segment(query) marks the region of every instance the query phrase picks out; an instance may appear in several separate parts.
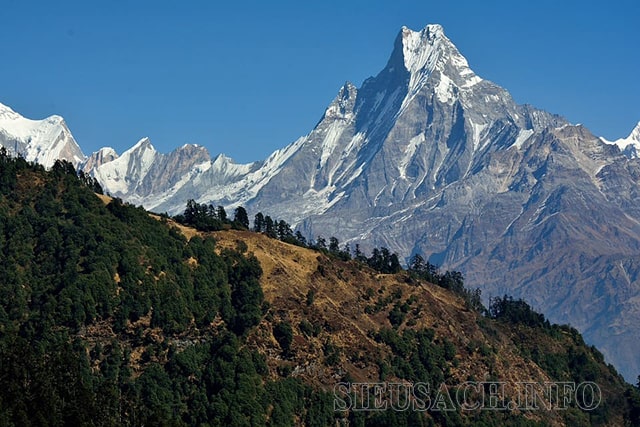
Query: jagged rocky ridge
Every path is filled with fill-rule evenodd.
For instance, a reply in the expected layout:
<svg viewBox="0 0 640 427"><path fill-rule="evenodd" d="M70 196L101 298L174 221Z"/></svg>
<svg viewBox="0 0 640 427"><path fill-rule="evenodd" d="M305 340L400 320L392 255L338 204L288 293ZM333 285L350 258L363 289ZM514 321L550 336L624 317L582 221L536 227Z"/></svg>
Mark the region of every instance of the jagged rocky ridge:
<svg viewBox="0 0 640 427"><path fill-rule="evenodd" d="M118 157L113 150L103 150L75 163L98 179L109 193L158 212L180 213L188 199L232 207L241 203L252 213L261 210L298 226L309 236L337 235L342 240L370 247L384 245L407 257L418 251L430 257L432 261L464 272L469 286L481 286L486 297L506 293L525 298L556 322L570 323L583 332L630 381L639 373L640 321L640 207L638 196L640 169L636 148L640 142L638 127L627 139L609 142L592 135L586 128L569 124L565 119L526 105L517 105L506 90L476 75L439 25L430 25L418 32L402 28L387 66L377 76L367 79L359 89L347 82L311 132L263 161L240 166L222 154L212 160L204 148L188 144L167 155L158 153L146 138Z"/></svg>

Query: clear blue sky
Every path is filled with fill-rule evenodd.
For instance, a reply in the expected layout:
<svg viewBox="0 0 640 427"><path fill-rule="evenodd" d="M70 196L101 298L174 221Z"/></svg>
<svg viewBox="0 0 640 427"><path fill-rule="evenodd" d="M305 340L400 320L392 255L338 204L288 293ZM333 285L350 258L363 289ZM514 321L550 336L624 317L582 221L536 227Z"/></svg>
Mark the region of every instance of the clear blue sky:
<svg viewBox="0 0 640 427"><path fill-rule="evenodd" d="M529 103L566 117L609 139L626 136L640 118L640 11L637 1L453 1L255 1L227 2L201 1L52 1L3 0L0 10L0 102L33 119L55 114L63 116L86 154L108 144L121 152L144 136L149 136L157 149L165 153L187 142L206 146L213 156L221 151L241 162L261 159L310 131L346 79L357 84L383 69L402 24L417 30L429 23L439 23L479 75L508 89L518 103Z"/></svg>

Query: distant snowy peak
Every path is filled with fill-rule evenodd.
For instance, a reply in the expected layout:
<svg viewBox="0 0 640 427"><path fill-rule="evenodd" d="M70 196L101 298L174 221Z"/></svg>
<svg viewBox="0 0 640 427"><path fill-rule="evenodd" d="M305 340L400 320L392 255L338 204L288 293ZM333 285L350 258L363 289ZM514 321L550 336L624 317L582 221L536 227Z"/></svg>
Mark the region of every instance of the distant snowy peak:
<svg viewBox="0 0 640 427"><path fill-rule="evenodd" d="M99 150L93 153L89 156L87 158L79 168L85 172L89 172L94 169L99 167L104 164L113 161L119 157L117 153L113 148L109 147L104 147Z"/></svg>
<svg viewBox="0 0 640 427"><path fill-rule="evenodd" d="M139 181L144 178L156 159L159 153L154 148L149 138L146 137L141 139L131 148L125 151L116 161L122 160L122 163L127 163L127 177L135 181Z"/></svg>
<svg viewBox="0 0 640 427"><path fill-rule="evenodd" d="M215 180L223 184L229 183L246 176L248 174L260 168L261 164L260 162L246 163L248 164L237 163L231 158L223 154L219 154L215 159L209 162L211 176L215 176Z"/></svg>
<svg viewBox="0 0 640 427"><path fill-rule="evenodd" d="M154 152L156 151L148 137L144 137L139 140L135 145L123 153L124 156L127 153L143 152L149 150L150 152Z"/></svg>
<svg viewBox="0 0 640 427"><path fill-rule="evenodd" d="M219 168L223 168L229 164L232 163L232 159L226 156L224 153L219 153L212 162L213 165Z"/></svg>
<svg viewBox="0 0 640 427"><path fill-rule="evenodd" d="M122 155L108 162L103 163L93 169L93 174L109 192L115 195L124 196L135 190L136 186L145 178L149 170L152 166L158 154L147 137L141 139L131 148L122 153Z"/></svg>
<svg viewBox="0 0 640 427"><path fill-rule="evenodd" d="M210 154L206 147L195 144L185 144L179 148L174 150L170 155L174 155L194 157L204 157L208 162L211 158Z"/></svg>
<svg viewBox="0 0 640 427"><path fill-rule="evenodd" d="M61 128L66 126L62 117L55 115L49 117L43 120L34 120L28 119L13 111L10 107L0 104L0 128L4 134L21 141L25 142L29 142L35 138L44 139L42 136L50 136L49 134L62 130Z"/></svg>
<svg viewBox="0 0 640 427"><path fill-rule="evenodd" d="M607 144L615 145L620 149L623 154L629 158L636 158L640 157L640 121L639 121L628 137L619 139L615 141L609 141L603 138L600 139Z"/></svg>
<svg viewBox="0 0 640 427"><path fill-rule="evenodd" d="M0 145L5 146L10 153L23 156L26 160L38 162L46 167L51 167L57 159L65 159L77 166L84 161L85 156L76 142L62 117L54 115L42 120L34 120L28 119L13 111L10 107L0 104Z"/></svg>
<svg viewBox="0 0 640 427"><path fill-rule="evenodd" d="M93 154L84 166L84 170L93 175L100 183L105 191L113 196L122 198L132 203L144 205L147 209L153 209L186 192L185 200L180 199L172 213L178 212L184 205L187 199L198 197L190 191L194 185L199 185L213 165L208 150L204 147L187 143L167 154L160 153L156 151L149 138L142 138L133 146L118 156L113 149L104 149ZM171 208L162 208L166 210Z"/></svg>

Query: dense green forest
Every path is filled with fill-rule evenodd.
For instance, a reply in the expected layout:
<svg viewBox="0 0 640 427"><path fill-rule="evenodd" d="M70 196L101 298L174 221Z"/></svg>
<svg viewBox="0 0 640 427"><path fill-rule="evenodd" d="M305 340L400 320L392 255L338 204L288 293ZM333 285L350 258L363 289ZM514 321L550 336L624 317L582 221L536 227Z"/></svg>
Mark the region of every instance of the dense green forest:
<svg viewBox="0 0 640 427"><path fill-rule="evenodd" d="M0 283L0 425L265 425L268 416L272 425L288 425L295 415L310 425L330 425L333 414L328 394L314 391L295 379L267 380L264 356L243 346L244 334L261 320L263 299L259 281L262 269L254 256L228 250L216 256L214 239L193 238L189 242L177 231L149 217L147 212L114 199L107 207L95 196L93 183L77 177L71 165L60 161L48 172L21 159L11 159L0 152ZM130 349L139 346L146 349L133 364ZM157 331L165 337L159 343L149 332Z"/></svg>
<svg viewBox="0 0 640 427"><path fill-rule="evenodd" d="M216 241L211 237L186 239L176 228L150 217L146 211L114 199L106 205L97 196L101 188L90 176L78 175L70 163L57 161L50 171L0 151L0 404L0 425L127 425L280 426L293 425L324 426L347 422L351 425L536 425L520 414L488 412L473 414L396 412L347 414L335 411L332 391L311 386L288 374L269 375L265 354L248 345L247 336L270 311L259 282L263 270L257 259L244 248L216 250ZM372 337L392 349L394 357L380 361L380 380L390 377L414 381L445 381L457 350L450 342L435 340L431 330L383 329ZM600 366L590 362L600 354L588 349L575 331L573 356L553 360L522 344L539 365L557 370L557 377L600 379ZM493 303L486 314L487 329L496 321L538 329L549 335L568 332L551 326L527 307L506 297ZM212 231L228 224L241 228L249 228L247 212L239 209L230 220L222 208L211 209L190 203L181 220ZM438 273L418 259L412 263L409 278L423 279L432 273L439 285L467 296L472 308L482 310L478 295L464 290L461 276ZM636 387L628 386L614 410L624 411L630 423L639 421L640 396ZM382 271L400 269L391 255L380 250L362 261ZM574 410L569 414L582 423L605 424L611 418L611 407L604 407L590 415ZM273 324L273 334L286 358L293 334L290 324ZM258 225L286 239L302 240L277 220L268 225L258 221ZM328 247L317 247L335 257L352 258L332 240ZM310 334L317 326L308 324Z"/></svg>

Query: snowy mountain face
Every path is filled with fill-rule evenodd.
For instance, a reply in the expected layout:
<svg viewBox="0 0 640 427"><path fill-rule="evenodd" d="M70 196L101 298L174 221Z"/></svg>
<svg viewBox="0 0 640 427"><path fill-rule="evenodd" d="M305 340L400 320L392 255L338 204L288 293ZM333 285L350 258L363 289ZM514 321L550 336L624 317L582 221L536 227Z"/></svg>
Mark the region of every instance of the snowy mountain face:
<svg viewBox="0 0 640 427"><path fill-rule="evenodd" d="M592 135L586 128L569 124L562 118L526 105L517 105L506 90L476 75L439 25L430 25L418 32L403 27L397 37L388 63L378 75L367 80L358 88L347 81L310 133L258 163L237 164L223 154L212 159L205 148L187 144L166 155L157 152L146 137L119 156L113 149L102 149L85 159L59 116L37 122L12 118L13 111L0 112L0 142L38 161L51 163L55 153L66 155L99 180L106 192L157 212L180 213L189 199L230 208L242 204L252 214L260 211L293 224L309 236L338 236L342 242L359 243L364 249L383 245L405 257L419 252L436 264L462 271L468 287L480 287L485 297L507 294L524 298L554 322L569 323L578 328L630 380L640 371L640 257L640 124L628 138L610 143Z"/></svg>
<svg viewBox="0 0 640 427"><path fill-rule="evenodd" d="M636 126L631 133L627 138L622 138L615 141L609 141L603 138L600 138L603 142L617 146L625 156L632 159L634 158L638 158L640 154L640 122L638 122Z"/></svg>
<svg viewBox="0 0 640 427"><path fill-rule="evenodd" d="M348 234L351 238L368 237L364 222L373 225L376 218L383 218L392 211L400 211L431 196L457 180L471 176L481 167L485 154L514 145L521 146L532 134L550 126L565 125L564 120L541 111L516 105L506 91L474 74L464 58L446 37L440 26L432 25L419 32L403 28L396 41L394 50L385 69L375 77L365 81L359 90L348 82L343 86L317 126L311 133L296 143L299 147L282 168L248 205L253 208L271 212L301 225L310 234L337 232L343 236L345 226L319 217L330 209L352 211L353 231Z"/></svg>
<svg viewBox="0 0 640 427"><path fill-rule="evenodd" d="M51 167L57 159L66 159L76 166L82 162L85 157L72 135L62 117L54 115L43 120L31 120L23 117L8 107L0 104L0 146L4 146L11 155L20 155L28 161L38 162L46 167Z"/></svg>

